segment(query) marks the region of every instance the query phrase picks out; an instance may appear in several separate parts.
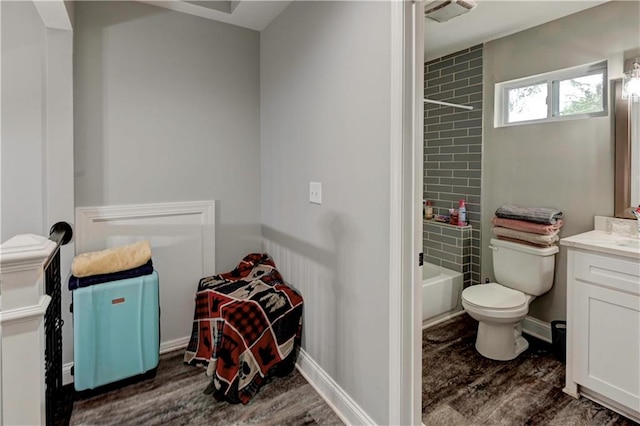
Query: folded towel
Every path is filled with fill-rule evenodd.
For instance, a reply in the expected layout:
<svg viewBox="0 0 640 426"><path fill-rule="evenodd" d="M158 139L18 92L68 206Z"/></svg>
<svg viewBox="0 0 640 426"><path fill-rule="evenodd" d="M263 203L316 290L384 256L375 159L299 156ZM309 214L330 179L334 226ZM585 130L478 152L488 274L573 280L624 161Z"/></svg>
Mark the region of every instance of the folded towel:
<svg viewBox="0 0 640 426"><path fill-rule="evenodd" d="M98 284L132 278L151 274L153 271L153 264L151 258L148 262L141 266L123 271L107 274L95 275L81 278L71 275L69 279L68 286L69 290L73 290Z"/></svg>
<svg viewBox="0 0 640 426"><path fill-rule="evenodd" d="M148 262L151 257L151 248L148 241L141 241L132 244L94 252L83 253L75 257L71 267L73 275L80 278L95 275L106 274L123 271L141 266Z"/></svg>
<svg viewBox="0 0 640 426"><path fill-rule="evenodd" d="M494 234L498 237L503 237L520 240L543 246L550 246L555 244L559 239L557 230L555 234L544 235L529 233L501 227L493 227L492 229Z"/></svg>
<svg viewBox="0 0 640 426"><path fill-rule="evenodd" d="M502 205L496 210L495 215L500 218L528 221L545 224L555 224L557 220L562 218L563 214L560 210L551 208L527 207L520 207L512 205Z"/></svg>
<svg viewBox="0 0 640 426"><path fill-rule="evenodd" d="M562 219L558 219L555 224L550 225L520 220L499 218L494 216L491 221L494 226L502 227L520 231L544 235L556 233L562 227L564 223Z"/></svg>

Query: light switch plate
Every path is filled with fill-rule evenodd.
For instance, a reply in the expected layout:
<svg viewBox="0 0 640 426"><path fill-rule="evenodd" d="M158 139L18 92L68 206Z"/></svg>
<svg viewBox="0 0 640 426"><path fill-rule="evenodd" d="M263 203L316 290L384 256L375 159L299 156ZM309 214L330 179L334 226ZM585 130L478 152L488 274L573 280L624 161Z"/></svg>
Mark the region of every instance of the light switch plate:
<svg viewBox="0 0 640 426"><path fill-rule="evenodd" d="M309 200L311 203L318 204L322 204L322 188L321 183L317 182L310 182L309 185Z"/></svg>

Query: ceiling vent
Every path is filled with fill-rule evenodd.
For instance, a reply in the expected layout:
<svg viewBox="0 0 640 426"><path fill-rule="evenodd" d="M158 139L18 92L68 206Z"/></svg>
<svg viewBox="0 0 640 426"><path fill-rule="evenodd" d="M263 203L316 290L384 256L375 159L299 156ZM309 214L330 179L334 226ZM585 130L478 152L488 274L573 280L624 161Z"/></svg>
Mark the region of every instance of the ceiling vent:
<svg viewBox="0 0 640 426"><path fill-rule="evenodd" d="M474 9L478 4L473 0L438 0L428 3L425 7L425 17L440 22L445 22L453 18L466 13Z"/></svg>

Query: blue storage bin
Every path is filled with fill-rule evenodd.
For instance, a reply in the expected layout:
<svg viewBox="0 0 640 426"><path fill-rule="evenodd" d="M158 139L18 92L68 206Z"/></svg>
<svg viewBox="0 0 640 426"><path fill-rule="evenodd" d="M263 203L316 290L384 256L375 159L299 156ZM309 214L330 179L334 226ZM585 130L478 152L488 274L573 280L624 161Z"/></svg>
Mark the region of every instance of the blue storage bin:
<svg viewBox="0 0 640 426"><path fill-rule="evenodd" d="M145 373L157 367L159 359L159 302L158 275L155 270L152 274L80 288L73 291L74 345L74 386L77 391L87 390Z"/></svg>

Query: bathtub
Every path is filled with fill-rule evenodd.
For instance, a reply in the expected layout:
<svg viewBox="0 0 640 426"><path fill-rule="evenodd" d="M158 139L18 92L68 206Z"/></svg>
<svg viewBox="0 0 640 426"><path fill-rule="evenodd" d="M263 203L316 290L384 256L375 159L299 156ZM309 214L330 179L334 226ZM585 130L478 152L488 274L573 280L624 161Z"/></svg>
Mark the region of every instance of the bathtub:
<svg viewBox="0 0 640 426"><path fill-rule="evenodd" d="M461 293L463 289L463 274L429 263L425 263L423 267L422 296L422 312L423 328L425 328L443 321L463 312L461 304Z"/></svg>

